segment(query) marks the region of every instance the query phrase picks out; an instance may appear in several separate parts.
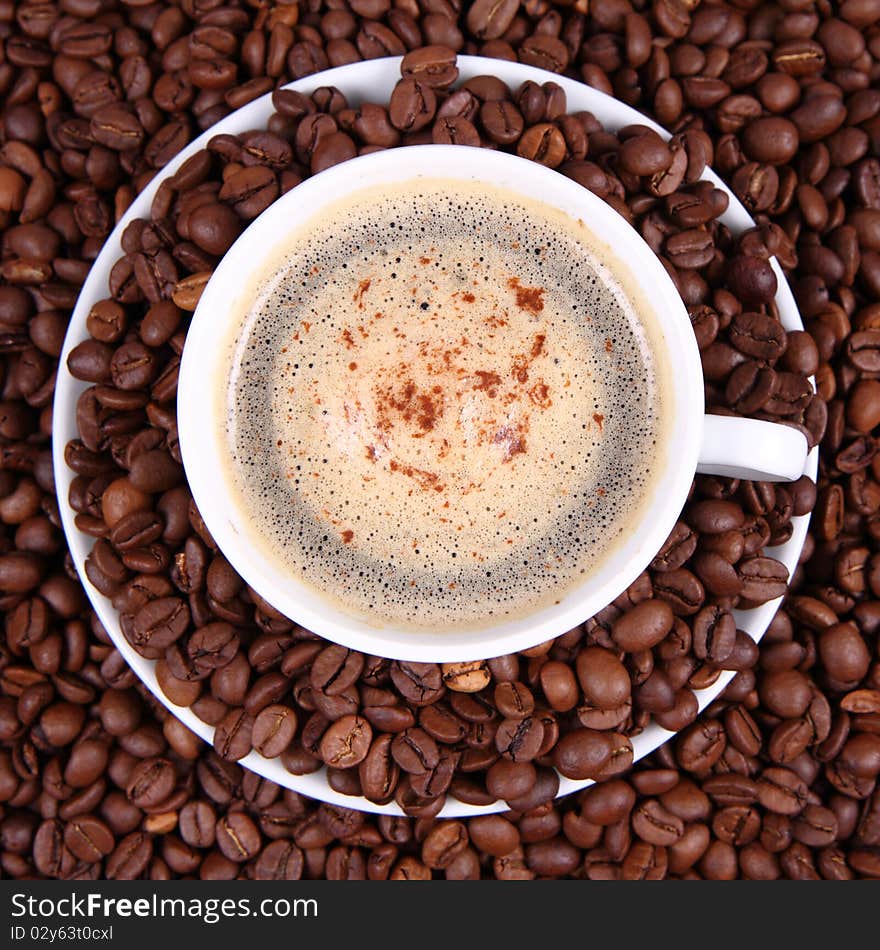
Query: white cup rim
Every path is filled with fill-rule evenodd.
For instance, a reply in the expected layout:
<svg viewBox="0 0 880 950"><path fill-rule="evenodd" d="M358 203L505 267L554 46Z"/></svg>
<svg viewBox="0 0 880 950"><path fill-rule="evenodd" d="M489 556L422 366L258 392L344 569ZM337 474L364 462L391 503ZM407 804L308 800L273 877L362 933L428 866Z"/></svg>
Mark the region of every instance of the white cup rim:
<svg viewBox="0 0 880 950"><path fill-rule="evenodd" d="M673 282L650 247L616 211L584 187L552 170L504 152L450 145L418 145L368 154L331 168L307 180L274 203L247 228L222 259L203 292L187 336L180 367L177 411L180 446L189 486L200 513L220 550L243 579L279 611L321 636L365 653L418 662L450 662L476 660L522 650L565 633L599 611L627 588L647 566L675 525L695 474L704 418L703 379L698 349L684 304ZM664 461L638 531L622 542L589 579L566 593L558 603L528 617L477 630L425 631L373 625L343 613L335 605L274 565L235 523L247 515L236 508L222 471L224 448L220 425L205 424L221 406L215 402L222 387L211 386L223 364L228 323L241 313L235 302L287 240L292 225L307 221L322 208L362 188L422 177L486 182L506 187L588 222L591 233L608 249L611 272L626 273L626 284L634 282L661 327L671 365L671 423Z"/></svg>

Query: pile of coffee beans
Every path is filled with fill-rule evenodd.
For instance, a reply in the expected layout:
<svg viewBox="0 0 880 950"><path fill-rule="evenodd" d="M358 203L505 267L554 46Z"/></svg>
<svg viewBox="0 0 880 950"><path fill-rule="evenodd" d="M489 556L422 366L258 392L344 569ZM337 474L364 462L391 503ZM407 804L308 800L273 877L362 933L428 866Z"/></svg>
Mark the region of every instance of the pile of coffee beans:
<svg viewBox="0 0 880 950"><path fill-rule="evenodd" d="M0 4L2 123L0 163L2 410L0 417L0 605L6 616L0 666L0 868L13 877L581 877L880 877L879 523L880 323L880 2L728 4L595 0L588 4L382 0L243 5L185 0L181 6L66 0L59 4ZM180 462L174 407L177 371L188 319L214 266L249 220L308 175L369 150L433 141L502 148L554 168L603 197L637 228L670 272L692 316L713 411L769 418L799 427L823 452L818 490L807 478L787 486L700 477L671 537L643 577L598 616L550 644L478 664L391 663L329 644L285 619L238 578L215 546L188 495ZM275 113L266 129L216 138L159 189L148 219L129 226L105 299L89 314L90 339L71 354L70 370L91 385L76 408L80 439L67 446L78 527L95 538L88 578L115 602L127 641L156 664L164 692L216 727L213 751L144 694L90 610L63 547L49 453L54 375L69 312L92 259L133 196L194 134L249 100L272 90ZM518 60L582 79L653 115L675 133L668 145L643 125L609 133L588 113L570 114L555 82L508 88L490 74L459 84L456 52ZM332 87L306 97L276 87L332 64L405 53L401 79L388 102L352 106ZM333 789L399 804L411 818L380 818L302 799L234 764L253 748L300 775L326 764ZM708 164L724 175L757 220L756 229L734 238L719 221L726 195L697 179ZM790 537L791 518L815 507L811 533L794 579L763 550ZM777 319L770 254L788 271L808 332L786 333ZM758 650L730 614L784 594L792 591ZM436 820L447 792L473 804L504 798L511 811L466 821ZM633 769L630 739L652 719L681 734ZM698 718L695 694L726 670L738 671L726 693ZM557 803L557 771L600 783Z"/></svg>

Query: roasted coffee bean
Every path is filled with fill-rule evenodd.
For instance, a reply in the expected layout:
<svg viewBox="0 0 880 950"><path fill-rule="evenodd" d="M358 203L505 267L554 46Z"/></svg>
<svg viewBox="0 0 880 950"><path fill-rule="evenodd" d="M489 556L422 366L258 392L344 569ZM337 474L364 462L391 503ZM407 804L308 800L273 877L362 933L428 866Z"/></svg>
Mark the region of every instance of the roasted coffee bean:
<svg viewBox="0 0 880 950"><path fill-rule="evenodd" d="M323 735L320 744L320 754L325 763L336 768L351 768L358 765L366 758L372 738L372 729L366 720L355 715L346 715L332 724Z"/></svg>
<svg viewBox="0 0 880 950"><path fill-rule="evenodd" d="M390 673L391 679L395 686L406 700L417 707L429 705L442 697L445 690L442 679L442 674L439 666L435 664L419 663L397 661L391 664Z"/></svg>
<svg viewBox="0 0 880 950"><path fill-rule="evenodd" d="M416 774L428 772L436 767L440 759L440 751L435 741L422 729L417 727L408 729L394 737L390 748L391 754L398 765L406 772Z"/></svg>
<svg viewBox="0 0 880 950"><path fill-rule="evenodd" d="M236 761L242 758L250 752L253 746L254 718L243 709L230 709L217 725L214 736L214 748L221 757L228 761Z"/></svg>
<svg viewBox="0 0 880 950"><path fill-rule="evenodd" d="M470 7L467 14L467 28L480 40L492 40L501 37L512 23L518 7L514 0L501 0L501 2L492 2L492 0L477 0Z"/></svg>
<svg viewBox="0 0 880 950"><path fill-rule="evenodd" d="M804 714L812 696L809 681L805 675L797 670L792 669L768 673L762 678L760 689L761 697L768 709L777 715L790 719Z"/></svg>
<svg viewBox="0 0 880 950"><path fill-rule="evenodd" d="M111 853L115 845L113 834L105 823L93 815L83 815L72 819L64 828L64 844L75 857L87 863L94 863Z"/></svg>
<svg viewBox="0 0 880 950"><path fill-rule="evenodd" d="M226 815L217 822L216 829L216 837L217 845L224 856L232 862L243 862L251 859L259 853L261 838L258 828L250 817L242 812L235 812Z"/></svg>
<svg viewBox="0 0 880 950"><path fill-rule="evenodd" d="M632 813L632 824L634 832L644 841L653 845L667 847L674 844L683 836L685 829L682 819L670 812L657 800L648 799Z"/></svg>
<svg viewBox="0 0 880 950"><path fill-rule="evenodd" d="M255 870L255 879L260 880L299 880L302 876L304 865L303 851L291 841L283 841L279 840L269 844L261 851L257 860Z"/></svg>
<svg viewBox="0 0 880 950"><path fill-rule="evenodd" d="M723 666L724 662L733 652L736 640L736 626L733 616L728 612L716 607L709 606L704 608L695 615L693 623L693 647L695 656L714 665Z"/></svg>
<svg viewBox="0 0 880 950"><path fill-rule="evenodd" d="M180 598L168 597L154 600L144 605L134 617L132 623L133 645L142 650L161 651L165 649L181 637L187 628L190 621L190 613L186 604Z"/></svg>
<svg viewBox="0 0 880 950"><path fill-rule="evenodd" d="M404 78L411 78L434 88L445 89L452 85L458 77L455 52L451 48L440 46L426 46L408 53L404 58L401 64L401 73Z"/></svg>
<svg viewBox="0 0 880 950"><path fill-rule="evenodd" d="M112 481L104 487L101 499L101 514L108 527L115 529L120 522L127 518L147 511L150 507L151 499L146 493L134 486L129 478L124 477Z"/></svg>
<svg viewBox="0 0 880 950"><path fill-rule="evenodd" d="M535 786L537 778L537 772L531 762L515 762L505 759L500 759L488 768L486 775L486 788L496 798L505 799L509 804L518 798L529 794Z"/></svg>
<svg viewBox="0 0 880 950"><path fill-rule="evenodd" d="M142 344L136 342L124 343L114 354L110 362L110 378L116 388L124 390L136 390L145 388L153 381L156 371L155 359L151 351Z"/></svg>
<svg viewBox="0 0 880 950"><path fill-rule="evenodd" d="M494 693L494 703L499 712L508 719L520 719L529 716L534 710L534 697L525 685L517 681L503 682L496 686Z"/></svg>
<svg viewBox="0 0 880 950"><path fill-rule="evenodd" d="M554 764L561 774L568 778L577 779L597 778L611 761L613 749L610 737L605 733L582 728L574 730L561 738L554 751Z"/></svg>
<svg viewBox="0 0 880 950"><path fill-rule="evenodd" d="M540 677L541 687L551 708L560 712L567 712L576 706L579 698L578 683L572 670L567 664L557 661L550 661L541 666ZM496 703L498 697L496 692Z"/></svg>
<svg viewBox="0 0 880 950"><path fill-rule="evenodd" d="M672 570L682 566L695 551L697 544L697 537L691 529L682 522L678 522L658 554L650 564L651 569L657 571Z"/></svg>
<svg viewBox="0 0 880 950"><path fill-rule="evenodd" d="M36 588L42 579L44 571L43 565L36 556L22 552L12 552L0 556L0 591L6 594L24 594Z"/></svg>
<svg viewBox="0 0 880 950"><path fill-rule="evenodd" d="M762 603L785 594L788 572L784 565L772 558L764 557L753 557L741 561L738 567L738 571L742 584L741 592L743 597L751 601Z"/></svg>
<svg viewBox="0 0 880 950"><path fill-rule="evenodd" d="M778 359L783 353L786 347L786 334L781 324L766 315L748 312L744 312L734 317L729 331L732 344L743 353L755 358L770 361Z"/></svg>
<svg viewBox="0 0 880 950"><path fill-rule="evenodd" d="M278 704L272 704L262 709L255 717L252 733L252 740L253 748L262 755L268 758L274 758L281 755L290 745L296 732L297 722L295 713L289 706Z"/></svg>
<svg viewBox="0 0 880 950"><path fill-rule="evenodd" d="M872 433L876 208L880 208L870 30L878 13L867 0L785 14L771 23L764 8L734 12L660 3L644 14L601 3L588 14L500 4L420 11L367 0L317 15L282 6L258 15L224 8L196 16L126 7L95 28L92 8L74 0L57 35L25 5L9 22L0 84L8 91L0 172L4 277L41 282L0 288L0 344L9 354L3 405L33 406L4 414L0 518L11 525L8 567L7 641L15 657L1 674L9 706L0 704L3 869L10 876L46 875L352 876L361 865L381 877L492 874L500 876L859 876L871 874L870 781L879 702L871 674L877 469ZM740 485L699 477L682 521L650 567L650 580L600 617L540 651L478 665L385 664L343 674L327 692L310 681L324 641L310 640L226 574L202 522L190 522L174 422L176 364L187 322L219 253L203 247L218 207L234 233L307 174L363 150L431 139L475 146L484 142L557 166L634 218L675 271L700 345L712 411L764 414L805 426L826 454L818 489ZM65 454L84 480L71 491L80 526L101 539L88 565L125 614L124 631L150 602L182 596L188 624L158 663L168 694L218 723L236 706L257 719L277 702L350 708L376 730L371 750L416 727L441 747L471 741L452 778L435 765L418 789L406 783L409 809L439 808L434 781L479 804L503 790L518 807L534 808L555 792L553 771L497 757L496 740L531 717L542 724L541 763L581 724L599 731L643 729L650 706L677 704L654 717L663 725L697 707L692 689L724 665L738 672L721 707L710 708L667 750L620 782L632 797L603 841L583 796L507 822L515 833L491 850L469 822L472 847L427 825L399 836L371 818L357 841L337 842L296 794L242 787L240 773L210 779L197 750L166 723L160 732L142 702L97 700L98 675L116 678L104 631L94 623L95 642L61 630L87 605L58 586L65 569L40 520L58 526L49 480L34 465L49 426L45 415L68 308L114 218L188 136L277 82L331 64L409 51L402 74L441 100L418 130L396 128L381 101L350 110L338 93L276 93L271 132L231 137L185 165L153 201L153 221L129 229L110 281L111 295L88 316L89 343L71 354L71 368L98 388L83 400L82 441ZM455 48L574 72L684 131L668 143L638 128L613 137L591 115L568 116L560 87L527 84L513 92L489 75L455 91ZM199 834L184 829L185 804L146 816L115 791L87 806L105 771L124 788L140 758L165 758L164 735L199 794L216 801ZM817 508L787 619L775 622L760 649L740 631L726 659L732 607L749 607L786 588L761 547L786 539L791 515L806 515ZM744 239L714 223L724 208L694 184L705 166L714 165L762 219L761 236ZM215 850L212 824L240 801L254 808L255 849ZM252 625L317 649L295 667L296 685L285 699L280 661L293 644L251 659ZM782 333L769 254L790 273L810 333ZM593 651L610 660L626 699L613 709L578 664ZM672 845L651 843L644 810L656 800L686 827ZM64 776L84 784L45 822L49 799L26 805L38 766L44 787L65 796ZM393 802L398 765L377 750L373 800ZM689 512L720 502L740 511L737 526L696 522ZM366 758L356 772L330 769L331 787L366 791ZM304 772L320 764L294 737L280 761ZM78 837L71 824L93 818L110 830L111 841ZM41 847L14 846L22 817ZM792 774L810 791L792 815ZM81 735L97 717L111 746ZM59 769L56 749L70 750L72 768ZM19 621L20 603L46 604ZM752 840L755 807L764 812L760 834ZM816 373L821 400L804 382ZM307 740L317 748L329 721ZM420 52L423 41L449 45Z"/></svg>
<svg viewBox="0 0 880 950"><path fill-rule="evenodd" d="M416 719L412 711L405 707L396 705L390 706L370 706L366 705L362 707L365 718L376 728L387 733L395 733L404 731L415 724ZM430 710L435 707L426 707Z"/></svg>
<svg viewBox="0 0 880 950"><path fill-rule="evenodd" d="M228 202L239 216L247 221L254 218L278 198L279 192L276 176L272 170L264 166L257 165L243 168L226 178L218 194L218 198L222 201Z"/></svg>
<svg viewBox="0 0 880 950"><path fill-rule="evenodd" d="M144 130L136 115L123 105L105 105L91 116L89 130L94 141L116 151L127 151L140 148L144 138Z"/></svg>
<svg viewBox="0 0 880 950"><path fill-rule="evenodd" d="M471 820L468 824L468 831L470 839L477 848L495 857L502 857L513 852L519 845L521 840L520 835L516 827L512 822L500 815L486 815Z"/></svg>
<svg viewBox="0 0 880 950"><path fill-rule="evenodd" d="M70 744L79 735L85 720L85 712L83 708L72 703L59 702L50 705L42 711L39 721L40 727L46 739L51 746L61 747ZM34 683L29 689L37 687L40 683Z"/></svg>
<svg viewBox="0 0 880 950"><path fill-rule="evenodd" d="M433 121L437 109L436 97L431 85L415 79L405 79L396 86L389 103L389 116L392 126L403 132L417 132Z"/></svg>
<svg viewBox="0 0 880 950"><path fill-rule="evenodd" d="M611 633L616 645L629 652L648 649L659 643L672 629L674 615L668 604L662 600L650 599L636 605L614 623Z"/></svg>
<svg viewBox="0 0 880 950"><path fill-rule="evenodd" d="M178 824L181 836L186 843L193 847L200 848L211 847L215 842L216 815L214 809L206 802L199 800L193 800L184 805L180 812Z"/></svg>
<svg viewBox="0 0 880 950"><path fill-rule="evenodd" d="M517 147L517 154L524 158L534 161L551 168L557 168L564 160L566 153L566 144L562 132L554 125L547 123L542 123L528 128L520 138Z"/></svg>
<svg viewBox="0 0 880 950"><path fill-rule="evenodd" d="M509 145L518 141L524 130L524 121L522 115L513 103L507 100L490 100L483 103L479 111L480 122L485 132L492 141L502 145Z"/></svg>
<svg viewBox="0 0 880 950"><path fill-rule="evenodd" d="M864 641L855 624L851 623L831 624L820 632L817 645L821 659L830 676L835 680L842 683L857 683L867 674L870 662L870 655Z"/></svg>
<svg viewBox="0 0 880 950"><path fill-rule="evenodd" d="M196 678L209 674L212 670L224 667L232 660L238 650L239 640L234 628L229 623L217 622L207 624L196 630L191 636L187 644L187 658L192 665ZM181 666L181 673L187 672ZM172 654L168 653L169 663ZM173 662L177 663L177 657Z"/></svg>
<svg viewBox="0 0 880 950"><path fill-rule="evenodd" d="M495 737L495 745L497 749L504 757L516 762L523 762L530 761L537 756L541 749L543 741L544 727L540 720L532 715L521 719L506 719L499 724Z"/></svg>
<svg viewBox="0 0 880 950"><path fill-rule="evenodd" d="M588 647L577 654L576 665L578 680L584 696L589 705L603 709L617 709L629 700L631 687L629 675L623 663L610 651L599 647ZM650 624L650 613L646 615ZM638 630L638 635L642 636L642 631Z"/></svg>
<svg viewBox="0 0 880 950"><path fill-rule="evenodd" d="M667 144L653 131L643 127L630 127L624 131L627 136L620 149L619 160L622 168L631 174L639 176L649 176L667 169L672 159L672 154Z"/></svg>
<svg viewBox="0 0 880 950"><path fill-rule="evenodd" d="M240 230L240 220L232 209L222 203L208 203L201 205L190 214L188 220L188 236L201 248L211 255L221 255L232 245Z"/></svg>
<svg viewBox="0 0 880 950"><path fill-rule="evenodd" d="M708 769L718 761L724 751L726 741L723 729L719 723L709 722L704 724L698 723L686 730L677 743L676 757L682 766L690 771Z"/></svg>
<svg viewBox="0 0 880 950"><path fill-rule="evenodd" d="M776 814L791 816L799 814L806 803L807 787L803 780L794 772L788 769L779 767L770 767L765 770L758 782L758 801L765 809Z"/></svg>
<svg viewBox="0 0 880 950"><path fill-rule="evenodd" d="M400 775L400 768L391 756L392 735L385 734L377 737L373 742L366 756L357 769L364 796L371 801L384 804L391 800Z"/></svg>
<svg viewBox="0 0 880 950"><path fill-rule="evenodd" d="M153 806L165 800L172 792L175 782L175 775L172 763L166 759L157 758L144 760L135 767L129 780L126 791L129 799L133 804L141 808Z"/></svg>
<svg viewBox="0 0 880 950"><path fill-rule="evenodd" d="M153 853L153 846L152 839L146 832L134 831L120 841L105 863L105 874L108 879L129 880L137 879L144 871L148 865Z"/></svg>
<svg viewBox="0 0 880 950"><path fill-rule="evenodd" d="M784 165L794 157L798 149L799 141L798 129L795 123L783 117L767 117L755 119L747 124L743 132L742 141L744 151L749 158L759 162L767 162L774 165Z"/></svg>
<svg viewBox="0 0 880 950"><path fill-rule="evenodd" d="M355 683L363 669L364 663L363 655L339 646L331 645L322 650L315 658L311 666L309 677L312 687L328 695L338 695Z"/></svg>
<svg viewBox="0 0 880 950"><path fill-rule="evenodd" d="M489 684L491 675L484 661L473 661L465 663L451 663L443 664L441 668L444 682L447 688L456 692L471 693L479 692Z"/></svg>

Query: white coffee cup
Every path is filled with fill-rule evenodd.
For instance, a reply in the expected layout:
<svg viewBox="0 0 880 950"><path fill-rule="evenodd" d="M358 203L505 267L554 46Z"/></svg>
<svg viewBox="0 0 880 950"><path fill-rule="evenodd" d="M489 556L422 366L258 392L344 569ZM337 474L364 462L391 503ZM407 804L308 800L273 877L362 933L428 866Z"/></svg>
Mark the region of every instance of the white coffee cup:
<svg viewBox="0 0 880 950"><path fill-rule="evenodd" d="M572 180L539 165L505 153L458 146L435 145L395 149L360 157L312 177L276 202L249 226L221 261L203 293L188 333L180 367L177 414L181 451L189 485L203 519L226 558L247 583L277 609L316 634L366 653L410 661L449 662L479 659L522 650L563 633L587 619L616 598L650 563L676 523L696 472L757 480L793 480L803 474L808 445L802 433L792 427L763 421L704 414L704 383L698 349L685 307L674 284L654 253L629 224L603 201ZM604 264L650 306L664 338L665 356L671 369L670 436L637 526L583 582L563 595L557 603L522 618L479 629L416 630L350 615L271 558L246 529L249 519L224 472L229 471L229 449L219 421L226 417L226 388L218 383L228 376L229 337L249 305L254 286L283 258L292 230L306 227L332 204L359 191L421 178L492 184L554 208L585 223Z"/></svg>

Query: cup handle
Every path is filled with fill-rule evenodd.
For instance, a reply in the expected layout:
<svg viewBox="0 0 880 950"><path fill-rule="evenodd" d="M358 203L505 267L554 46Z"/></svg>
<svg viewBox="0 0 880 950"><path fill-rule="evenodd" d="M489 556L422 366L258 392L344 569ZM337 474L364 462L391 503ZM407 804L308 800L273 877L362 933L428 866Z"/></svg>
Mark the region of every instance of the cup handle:
<svg viewBox="0 0 880 950"><path fill-rule="evenodd" d="M704 428L697 469L698 473L761 481L794 481L803 474L808 450L806 438L801 431L789 426L761 420L706 414L704 421Z"/></svg>

